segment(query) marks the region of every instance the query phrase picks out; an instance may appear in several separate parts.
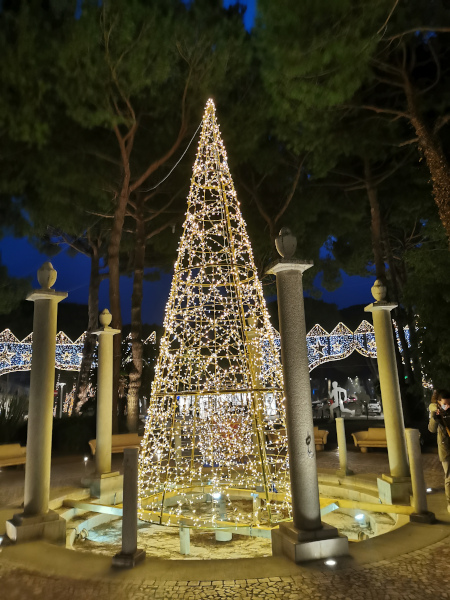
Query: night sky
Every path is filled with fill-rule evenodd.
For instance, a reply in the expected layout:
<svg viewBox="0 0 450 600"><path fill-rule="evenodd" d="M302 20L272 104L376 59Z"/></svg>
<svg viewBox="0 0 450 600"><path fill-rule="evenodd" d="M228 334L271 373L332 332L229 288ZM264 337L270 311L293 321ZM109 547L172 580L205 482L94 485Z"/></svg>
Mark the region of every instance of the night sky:
<svg viewBox="0 0 450 600"><path fill-rule="evenodd" d="M69 295L65 302L84 304L88 301L90 262L88 258L82 255L78 255L74 257L68 255L67 249L52 257L48 257L40 253L25 239L18 239L8 236L0 240L0 250L2 261L11 276L32 278L33 287L38 287L36 272L43 262L50 260L59 274L54 288L63 291L68 291ZM343 286L334 292L326 292L320 285L320 275L316 277L315 286L323 292L322 300L335 303L341 308L357 304L369 304L372 300L370 289L375 277L364 278L343 274ZM171 274L162 274L159 281L144 282L144 299L142 309L143 322L151 324L155 323L162 324L165 304L169 294L171 279ZM121 277L121 288L122 318L125 325L130 322L132 279L128 277ZM109 306L108 293L108 282L104 281L101 286L100 293L100 310Z"/></svg>
<svg viewBox="0 0 450 600"><path fill-rule="evenodd" d="M50 260L58 273L55 289L69 292L66 302L86 304L88 300L90 261L84 255L69 256L66 248L56 256L48 257L40 253L25 239L17 239L7 235L0 240L0 251L2 263L6 266L11 276L31 278L33 287L38 287L36 272L43 262ZM364 278L343 274L343 286L334 292L327 292L320 285L321 278L320 273L316 278L314 284L322 293L322 301L338 304L338 309L357 304L369 304L372 300L370 289L375 277ZM144 299L142 309L143 323L162 324L165 304L168 298L172 274L162 274L159 281L144 282ZM123 324L130 323L132 279L128 277L121 277L121 299ZM240 0L248 6L244 18L246 29L251 30L256 14L256 0ZM100 310L109 306L108 293L108 281L103 281L100 290ZM224 7L234 4L236 0L224 0Z"/></svg>

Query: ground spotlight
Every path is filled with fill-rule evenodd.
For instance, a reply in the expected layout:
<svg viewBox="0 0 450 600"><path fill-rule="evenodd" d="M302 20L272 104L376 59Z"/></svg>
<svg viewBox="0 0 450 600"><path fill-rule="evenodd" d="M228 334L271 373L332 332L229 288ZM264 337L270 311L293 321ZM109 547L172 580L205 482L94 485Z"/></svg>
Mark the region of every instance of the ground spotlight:
<svg viewBox="0 0 450 600"><path fill-rule="evenodd" d="M333 559L329 559L325 561L325 565L329 566L332 567L330 566L335 566L337 564L335 560Z"/></svg>

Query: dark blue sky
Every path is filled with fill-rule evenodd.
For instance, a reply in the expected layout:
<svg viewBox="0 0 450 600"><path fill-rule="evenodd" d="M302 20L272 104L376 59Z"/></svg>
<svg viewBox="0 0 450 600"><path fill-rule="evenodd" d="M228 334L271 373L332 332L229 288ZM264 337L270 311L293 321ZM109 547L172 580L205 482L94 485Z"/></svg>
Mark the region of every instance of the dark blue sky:
<svg viewBox="0 0 450 600"><path fill-rule="evenodd" d="M256 13L256 0L239 0L241 4L246 5L246 10L244 18L244 23L247 30L250 30L252 27L255 19ZM224 0L223 3L224 7L227 8L231 5L236 4L238 0Z"/></svg>
<svg viewBox="0 0 450 600"><path fill-rule="evenodd" d="M67 302L86 304L88 299L90 266L88 258L82 255L70 256L66 250L55 256L48 257L40 253L25 239L19 239L8 236L0 240L0 250L2 262L8 269L9 275L17 277L26 277L32 279L33 287L38 287L36 272L43 262L50 260L58 273L55 289L69 292ZM316 277L315 286L323 292L322 299L327 302L336 303L340 309L355 304L369 304L372 300L370 289L375 277L365 278L347 275L343 273L343 286L334 292L326 292L320 285L320 275ZM144 299L142 308L143 322L162 324L165 304L170 290L171 274L162 274L159 281L144 282ZM130 323L132 279L128 277L121 277L121 288L122 319L125 324ZM108 293L108 284L105 280L100 287L100 310L109 306Z"/></svg>

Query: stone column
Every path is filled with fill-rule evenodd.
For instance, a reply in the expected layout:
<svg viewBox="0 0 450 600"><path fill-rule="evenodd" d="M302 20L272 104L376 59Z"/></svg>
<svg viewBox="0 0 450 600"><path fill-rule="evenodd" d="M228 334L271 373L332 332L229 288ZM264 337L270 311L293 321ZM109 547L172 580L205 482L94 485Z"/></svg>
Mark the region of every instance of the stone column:
<svg viewBox="0 0 450 600"><path fill-rule="evenodd" d="M124 467L123 500L122 535L122 548L121 552L115 555L112 562L113 566L120 567L133 567L138 563L145 559L145 551L137 548L137 524L138 502L138 464L139 448L124 448Z"/></svg>
<svg viewBox="0 0 450 600"><path fill-rule="evenodd" d="M406 438L411 475L413 498L413 505L415 512L410 516L410 520L414 522L435 523L435 515L428 511L425 480L422 463L422 458L420 442L420 432L416 429L406 429Z"/></svg>
<svg viewBox="0 0 450 600"><path fill-rule="evenodd" d="M7 534L13 541L25 541L42 537L59 542L65 542L65 521L49 509L53 412L55 377L55 363L57 312L58 303L67 297L67 293L51 289L56 280L57 274L50 262L46 262L38 271L38 279L41 289L33 291L26 299L34 303L33 333L27 440L27 453L25 471L24 512L14 516L12 520L7 522Z"/></svg>
<svg viewBox="0 0 450 600"><path fill-rule="evenodd" d="M348 553L348 538L340 537L336 529L321 523L317 473L314 438L314 431L307 350L302 281L303 272L312 266L312 263L292 258L296 247L296 239L287 228L283 228L277 240L277 249L282 258L275 261L268 269L268 273L276 274L277 290L286 409L286 421L289 455L292 502L293 522L280 524L279 531L274 530L272 536L273 554L284 554L296 562L346 554Z"/></svg>
<svg viewBox="0 0 450 600"><path fill-rule="evenodd" d="M383 474L382 479L378 479L380 498L384 503L409 502L410 486L409 470L406 447L405 431L395 352L391 312L397 305L385 301L386 288L381 281L377 280L372 288L372 292L375 302L364 309L372 314L377 350L377 359L385 425L390 474Z"/></svg>
<svg viewBox="0 0 450 600"><path fill-rule="evenodd" d="M180 548L180 554L185 555L190 555L190 528L186 526L180 522L179 530Z"/></svg>
<svg viewBox="0 0 450 600"><path fill-rule="evenodd" d="M96 474L103 475L111 472L112 422L113 371L113 336L121 331L117 329L113 329L109 326L112 320L112 316L106 308L100 315L99 320L102 327L92 333L98 336L98 368L97 391L96 448Z"/></svg>
<svg viewBox="0 0 450 600"><path fill-rule="evenodd" d="M353 471L348 469L347 446L346 442L344 418L340 417L335 419L337 436L339 455L339 459L340 467L337 473L338 476L342 476L353 475Z"/></svg>
<svg viewBox="0 0 450 600"><path fill-rule="evenodd" d="M119 472L111 472L112 424L113 372L113 336L121 332L110 327L112 314L105 308L99 317L101 328L93 332L98 338L98 362L97 395L96 440L95 463L96 470L94 476L81 482L90 487L92 497L100 497L103 501L111 503L111 498L122 490L123 479Z"/></svg>

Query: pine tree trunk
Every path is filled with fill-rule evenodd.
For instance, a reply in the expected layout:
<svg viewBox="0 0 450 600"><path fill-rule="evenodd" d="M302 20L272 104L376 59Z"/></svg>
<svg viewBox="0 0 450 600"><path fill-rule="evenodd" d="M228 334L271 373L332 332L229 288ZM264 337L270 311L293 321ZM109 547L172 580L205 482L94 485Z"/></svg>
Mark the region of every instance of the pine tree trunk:
<svg viewBox="0 0 450 600"><path fill-rule="evenodd" d="M418 145L425 157L426 163L431 175L434 199L437 205L440 219L445 229L450 243L450 166L444 153L438 137L433 133L425 123L420 113L417 100L417 94L410 81L405 73L404 86L410 119L418 138Z"/></svg>
<svg viewBox="0 0 450 600"><path fill-rule="evenodd" d="M388 233L385 226L382 227L384 243L386 250L386 257L389 268L390 281L392 285L393 299L398 305L395 311L395 316L398 328L398 334L400 339L400 343L403 351L402 357L404 362L402 364L404 375L408 377L410 383L414 383L414 374L411 363L411 354L405 336L404 327L407 323L405 312L401 305L402 297L402 285L401 276L397 268L393 254Z"/></svg>
<svg viewBox="0 0 450 600"><path fill-rule="evenodd" d="M378 198L377 190L371 182L371 171L369 162L366 158L364 167L365 169L366 189L370 205L371 219L371 235L372 247L376 272L376 277L384 283L386 280L385 267L382 244L381 219L381 213Z"/></svg>
<svg viewBox="0 0 450 600"><path fill-rule="evenodd" d="M129 169L124 178L121 192L114 216L108 249L109 289L110 311L112 314L112 321L111 326L116 329L122 330L121 308L120 301L120 274L119 255L121 238L129 192ZM122 338L121 334L113 335L113 377L112 428L113 433L118 433L118 417L119 383L121 365L121 346Z"/></svg>
<svg viewBox="0 0 450 600"><path fill-rule="evenodd" d="M99 255L97 246L92 246L91 265L88 306L88 325L83 350L83 355L78 378L76 391L75 395L76 401L86 401L87 388L89 383L89 374L92 366L93 356L98 338L91 332L98 328L99 296L99 289L101 278L99 270Z"/></svg>
<svg viewBox="0 0 450 600"><path fill-rule="evenodd" d="M131 320L132 369L129 376L129 380L127 404L127 427L129 432L137 432L139 421L139 394L142 380L143 358L142 326L141 311L143 296L143 285L145 254L145 224L142 204L138 205L136 213L136 227L133 288L132 297Z"/></svg>

